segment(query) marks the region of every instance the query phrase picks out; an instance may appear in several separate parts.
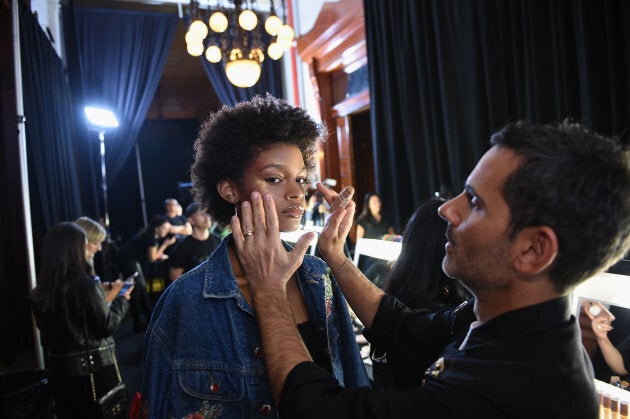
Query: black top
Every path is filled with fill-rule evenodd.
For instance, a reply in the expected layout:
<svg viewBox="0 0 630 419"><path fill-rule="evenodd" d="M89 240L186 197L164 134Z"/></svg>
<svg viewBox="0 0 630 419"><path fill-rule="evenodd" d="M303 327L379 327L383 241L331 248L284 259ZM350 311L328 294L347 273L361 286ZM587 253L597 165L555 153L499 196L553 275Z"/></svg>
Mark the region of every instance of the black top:
<svg viewBox="0 0 630 419"><path fill-rule="evenodd" d="M621 354L626 370L630 369L630 309L615 306L611 306L610 311L616 317L612 323L613 329L607 334L610 341ZM598 346L596 351L592 354L592 360L595 376L599 380L609 383L611 376L619 376L612 371L606 362ZM630 379L630 375L625 376L620 377L626 380Z"/></svg>
<svg viewBox="0 0 630 419"><path fill-rule="evenodd" d="M149 230L142 230L134 235L131 239L124 243L120 248L119 257L123 258L126 260L131 260L141 262L145 260L148 254L148 247L158 247L158 242L153 231Z"/></svg>
<svg viewBox="0 0 630 419"><path fill-rule="evenodd" d="M407 308L391 296L385 296L382 300L370 331L366 336L371 342L403 354L423 350L422 344L455 339L444 350L434 365L433 374L425 375L424 383L409 391L377 391L366 388L342 389L334 378L312 363L302 362L290 372L284 385L279 407L282 417L319 418L377 417L382 418L436 418L447 417L520 418L596 418L598 413L598 400L594 389L592 368L581 342L575 318L571 315L569 301L566 297L506 313L472 329L464 347L460 350L465 334L459 333L459 316L469 316L470 307L431 314L418 314Z"/></svg>
<svg viewBox="0 0 630 419"><path fill-rule="evenodd" d="M169 267L174 268L183 268L185 272L189 271L207 259L221 241L219 237L211 234L206 240L199 240L191 236L187 236L176 244L168 260Z"/></svg>
<svg viewBox="0 0 630 419"><path fill-rule="evenodd" d="M381 239L385 235L389 233L388 229L392 226L391 219L387 216L382 214L380 223L378 222L370 216L359 216L357 220L357 224L364 228L365 232L364 238L371 239Z"/></svg>

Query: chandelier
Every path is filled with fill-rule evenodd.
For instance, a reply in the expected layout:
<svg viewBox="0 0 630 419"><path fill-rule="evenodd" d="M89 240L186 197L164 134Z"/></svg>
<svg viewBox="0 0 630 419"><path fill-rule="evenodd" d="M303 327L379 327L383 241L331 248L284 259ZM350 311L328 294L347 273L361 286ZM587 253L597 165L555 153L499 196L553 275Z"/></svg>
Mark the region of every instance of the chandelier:
<svg viewBox="0 0 630 419"><path fill-rule="evenodd" d="M191 0L187 10L190 23L185 38L188 54L197 57L205 53L205 58L212 63L223 63L228 80L235 86L244 88L253 86L260 78L262 61L266 58L263 49L272 60L279 60L284 52L291 48L295 35L292 27L286 24L276 14L273 0L270 0L269 11L261 11L255 8L255 0L248 1L238 0L219 1L203 10L197 0ZM263 40L262 26L269 36Z"/></svg>

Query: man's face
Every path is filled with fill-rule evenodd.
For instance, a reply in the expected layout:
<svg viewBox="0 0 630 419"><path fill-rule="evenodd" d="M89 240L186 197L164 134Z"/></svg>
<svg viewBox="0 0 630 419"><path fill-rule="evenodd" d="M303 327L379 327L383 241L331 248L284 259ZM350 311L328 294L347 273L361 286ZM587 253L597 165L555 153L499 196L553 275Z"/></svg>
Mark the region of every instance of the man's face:
<svg viewBox="0 0 630 419"><path fill-rule="evenodd" d="M211 219L208 215L201 211L196 211L192 216L187 219L191 224L193 226L200 229L209 229L211 226Z"/></svg>
<svg viewBox="0 0 630 419"><path fill-rule="evenodd" d="M513 244L508 238L508 227L510 219L509 209L503 197L502 190L505 180L518 166L518 157L509 149L494 146L482 157L468 178L464 191L458 196L442 205L437 212L448 222L446 252L442 265L444 271L448 276L459 279L476 294L506 285L511 274L511 265Z"/></svg>
<svg viewBox="0 0 630 419"><path fill-rule="evenodd" d="M172 216L176 215L178 207L178 203L176 199L171 199L166 202L165 209L166 213L170 216Z"/></svg>

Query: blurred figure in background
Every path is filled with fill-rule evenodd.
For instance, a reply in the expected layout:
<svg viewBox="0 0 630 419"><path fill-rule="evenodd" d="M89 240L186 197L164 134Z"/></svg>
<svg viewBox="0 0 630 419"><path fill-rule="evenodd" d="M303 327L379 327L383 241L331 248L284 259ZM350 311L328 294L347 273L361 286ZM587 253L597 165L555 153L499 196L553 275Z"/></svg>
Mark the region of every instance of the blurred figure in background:
<svg viewBox="0 0 630 419"><path fill-rule="evenodd" d="M169 277L172 282L184 273L194 268L208 258L221 241L221 237L211 233L210 229L212 221L209 215L202 211L197 203L193 202L187 206L186 211L187 222L192 226L192 234L184 238L174 246L168 261L169 267Z"/></svg>
<svg viewBox="0 0 630 419"><path fill-rule="evenodd" d="M374 193L368 193L364 195L362 210L357 219L357 225L356 238L380 239L387 234L395 234L394 228L388 215L382 213L382 202L378 194Z"/></svg>
<svg viewBox="0 0 630 419"><path fill-rule="evenodd" d="M167 198L164 202L165 212L165 216L170 224L169 231L170 234L178 236L187 236L192 234L192 228L186 216L182 215L182 207L176 199L172 198Z"/></svg>
<svg viewBox="0 0 630 419"><path fill-rule="evenodd" d="M142 229L121 246L118 256L120 268L124 277L129 277L138 271L138 275L135 279L136 289L132 294L131 309L134 325L134 332L144 331L151 315L152 309L148 296L147 284L143 266L157 261L169 259L164 251L177 240L174 236L168 237L170 224L165 216L155 214L146 228ZM159 239L163 242L158 243Z"/></svg>
<svg viewBox="0 0 630 419"><path fill-rule="evenodd" d="M70 222L54 225L45 236L42 244L41 267L38 277L38 284L31 294L31 305L41 334L40 338L45 354L46 366L50 374L50 383L55 401L55 407L58 418L82 418L95 417L91 409L93 398L90 371L85 362L86 350L93 357L94 383L97 399L105 394L119 382L119 376L115 362L115 343L112 335L118 328L129 306L131 288L123 295L117 297L108 305L104 297L104 291L98 279L91 275L92 270L86 259L86 233L78 224Z"/></svg>
<svg viewBox="0 0 630 419"><path fill-rule="evenodd" d="M91 269L90 274L96 276L95 267L94 268L95 255L102 250L102 245L107 237L107 233L104 227L96 221L88 217L83 216L74 221L85 230L88 242L86 247L87 259ZM113 282L102 282L103 288L107 291L105 298L107 302L111 302L118 294L123 285L122 281L119 279Z"/></svg>
<svg viewBox="0 0 630 419"><path fill-rule="evenodd" d="M438 209L446 200L433 198L421 204L410 218L403 233L402 250L383 286L385 292L395 297L412 309L419 309L425 312L434 312L454 308L471 296L460 282L447 276L442 269L442 262L446 240L445 234L447 222L439 216ZM394 355L389 355L379 348L373 347L371 351L373 363L374 388L396 388L403 389L417 387L426 369L437 357L444 348L434 347L433 342L417 342L416 355L405 359L413 359L414 365L402 361Z"/></svg>

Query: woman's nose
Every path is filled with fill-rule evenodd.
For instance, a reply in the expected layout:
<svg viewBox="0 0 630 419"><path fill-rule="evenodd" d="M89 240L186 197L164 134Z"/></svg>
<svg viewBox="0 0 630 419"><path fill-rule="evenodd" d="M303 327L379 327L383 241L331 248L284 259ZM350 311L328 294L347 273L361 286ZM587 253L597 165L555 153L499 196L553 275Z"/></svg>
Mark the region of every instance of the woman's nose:
<svg viewBox="0 0 630 419"><path fill-rule="evenodd" d="M289 186L289 190L287 192L287 197L290 199L304 199L305 195L304 189L303 185L296 183L291 186Z"/></svg>

